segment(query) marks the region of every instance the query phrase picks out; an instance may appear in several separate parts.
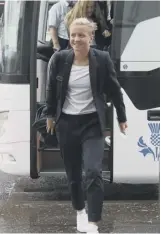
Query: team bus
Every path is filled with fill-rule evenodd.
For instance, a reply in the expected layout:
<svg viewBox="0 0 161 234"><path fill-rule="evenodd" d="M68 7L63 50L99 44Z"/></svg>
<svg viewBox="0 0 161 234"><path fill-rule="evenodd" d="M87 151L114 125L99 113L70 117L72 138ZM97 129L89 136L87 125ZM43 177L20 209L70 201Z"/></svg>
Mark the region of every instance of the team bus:
<svg viewBox="0 0 161 234"><path fill-rule="evenodd" d="M116 69L118 79L121 85L125 103L128 121L128 129L125 137L120 134L115 108L111 105L108 109L107 116L107 132L109 133L111 142L110 146L105 143L103 166L103 177L113 183L142 184L157 184L159 180L160 138L160 66L159 49L160 1L137 1L114 1L114 18L110 54ZM48 62L43 57L37 55L37 48L43 44L48 42L49 38L47 25L49 9L55 2L47 1L11 1L5 0L3 20L3 28L1 37L0 68L0 170L3 172L18 175L29 175L33 179L46 175L59 175L65 173L59 147L50 147L52 146L41 147L41 137L33 125L39 104L45 102L45 92L47 69Z"/></svg>

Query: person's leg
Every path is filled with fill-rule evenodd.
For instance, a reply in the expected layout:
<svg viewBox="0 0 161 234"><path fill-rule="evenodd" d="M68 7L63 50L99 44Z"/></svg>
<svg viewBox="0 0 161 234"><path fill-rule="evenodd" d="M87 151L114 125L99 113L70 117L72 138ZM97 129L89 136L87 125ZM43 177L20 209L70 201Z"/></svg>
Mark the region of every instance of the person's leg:
<svg viewBox="0 0 161 234"><path fill-rule="evenodd" d="M60 38L58 38L61 49L62 50L67 49L69 42L70 41L65 39L58 37Z"/></svg>
<svg viewBox="0 0 161 234"><path fill-rule="evenodd" d="M61 151L68 179L69 186L71 194L71 198L73 207L77 212L77 230L81 232L85 232L88 224L88 218L85 210L84 193L82 186L82 151L80 142L79 131L79 125L77 121L77 116L63 115L60 120L58 126L57 130L60 146Z"/></svg>
<svg viewBox="0 0 161 234"><path fill-rule="evenodd" d="M73 208L78 211L80 210L80 211L84 209L85 208L84 195L82 184L82 170L81 153L81 149L77 142L70 136L68 137L70 138L67 142L65 146L61 148L61 150L63 157L64 164L68 180L70 192L71 192L71 197Z"/></svg>
<svg viewBox="0 0 161 234"><path fill-rule="evenodd" d="M97 113L92 113L92 114L85 116L82 125L81 139L84 167L86 179L86 190L87 194L88 212L88 218L89 222L97 222L101 220L102 207L103 203L104 192L102 174L102 163L104 155L104 134L102 133L98 115Z"/></svg>
<svg viewBox="0 0 161 234"><path fill-rule="evenodd" d="M86 190L87 194L88 214L88 220L87 233L92 233L90 232L98 233L98 226L97 221L98 223L101 219L102 209L103 203L104 191L102 175L102 162L104 154L104 139L103 135L101 131L100 125L97 114L92 114L92 115L88 120L86 117L86 120L84 124L84 129L82 133L82 147L83 155L84 167L86 178Z"/></svg>
<svg viewBox="0 0 161 234"><path fill-rule="evenodd" d="M63 160L68 180L70 190L71 194L71 198L73 207L76 210L81 210L85 208L84 197L84 195L82 185L82 153L81 146L78 133L76 129L76 120L70 117L72 116L63 114L60 119L58 123L57 130L56 128L59 143L60 145L61 153Z"/></svg>
<svg viewBox="0 0 161 234"><path fill-rule="evenodd" d="M97 222L101 220L102 208L103 204L104 192L103 182L102 175L102 162L104 154L104 140L102 136L96 136L96 137L89 139L85 140L83 144L83 152L84 166L86 177L86 187L87 193L88 213L88 218L89 222Z"/></svg>

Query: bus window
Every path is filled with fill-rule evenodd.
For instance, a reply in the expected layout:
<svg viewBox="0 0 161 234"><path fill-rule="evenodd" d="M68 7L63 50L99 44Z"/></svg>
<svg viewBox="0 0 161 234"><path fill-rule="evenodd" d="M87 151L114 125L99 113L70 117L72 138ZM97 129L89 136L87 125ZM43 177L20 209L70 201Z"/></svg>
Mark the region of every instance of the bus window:
<svg viewBox="0 0 161 234"><path fill-rule="evenodd" d="M3 33L4 19L4 2L0 2L0 74L2 71L2 50L1 45L2 43L1 42Z"/></svg>
<svg viewBox="0 0 161 234"><path fill-rule="evenodd" d="M46 39L45 40L46 42L49 42L51 40L50 34L48 30L48 20L47 20L47 25L46 25ZM49 14L49 11L51 8L57 1L49 1L49 3L48 3L48 14ZM48 18L47 18L48 19Z"/></svg>
<svg viewBox="0 0 161 234"><path fill-rule="evenodd" d="M118 1L115 7L115 15L111 55L116 65L119 81L135 107L142 110L158 107L160 106L159 74L160 66L160 58L159 50L160 38L159 33L160 13L159 9L160 1Z"/></svg>
<svg viewBox="0 0 161 234"><path fill-rule="evenodd" d="M15 74L20 74L21 72L21 58L20 53L21 55L22 41L22 29L21 31L22 23L22 16L24 13L24 9L23 5L21 1L15 1L17 2L11 1L6 1L4 11L8 10L4 14L4 20L3 33L1 42L2 52L2 73ZM16 7L17 11L14 11L15 7Z"/></svg>
<svg viewBox="0 0 161 234"><path fill-rule="evenodd" d="M140 61L149 61L149 57L149 56L154 55L154 51L152 54L147 51L149 50L144 50L144 53L139 52L139 46L142 51L145 47L150 49L151 53L151 49L150 47L154 45L154 41L158 43L159 38L159 34L156 35L157 31L159 33L157 29L158 23L158 19L160 15L159 8L160 10L160 5L159 1L127 1L125 4L125 1L120 1L116 3L115 16L115 22L114 32L118 37L112 40L114 44L113 47L113 55L115 59L120 59L121 54L121 61L138 61L138 58L135 58L136 54L139 57ZM133 53L128 53L128 49L129 43L133 43ZM158 51L155 46L155 59L159 59L158 55L160 55ZM135 34L135 30L137 34L137 30L140 30L141 35ZM147 31L147 27L152 29L151 33ZM134 36L136 41L132 41ZM143 39L145 43L143 45ZM140 60L140 55L142 57ZM126 56L125 58L125 54L127 54ZM154 37L157 36L157 38Z"/></svg>
<svg viewBox="0 0 161 234"><path fill-rule="evenodd" d="M4 1L3 1L1 2L0 3L0 20L4 12Z"/></svg>

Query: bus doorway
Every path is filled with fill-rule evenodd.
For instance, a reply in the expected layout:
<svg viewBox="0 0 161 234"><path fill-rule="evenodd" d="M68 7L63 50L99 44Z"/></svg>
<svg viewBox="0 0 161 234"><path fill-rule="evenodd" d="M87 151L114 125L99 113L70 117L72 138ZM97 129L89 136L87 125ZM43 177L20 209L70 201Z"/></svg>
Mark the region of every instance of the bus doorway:
<svg viewBox="0 0 161 234"><path fill-rule="evenodd" d="M43 142L41 141L41 137L38 133L37 138L37 166L39 175L53 174L60 173L64 173L64 167L60 152L59 146L55 145L51 146L47 145L44 146ZM48 33L47 23L48 19L48 14L49 10L55 2L51 1L47 2L42 1L40 7L39 25L38 34L38 48L45 44L48 45L50 42L50 37ZM45 90L47 75L47 71L48 59L38 53L37 56L37 77L38 81L37 94L37 103L39 107L45 100ZM110 148L109 143L107 144L105 140L104 158L103 163L103 174L105 179L109 181L111 180L110 170L109 168ZM111 137L111 128L108 120L107 122L107 135ZM111 112L112 108L111 107L107 107L107 116L109 116L109 112ZM107 118L110 119L109 117Z"/></svg>
<svg viewBox="0 0 161 234"><path fill-rule="evenodd" d="M146 1L119 1L114 3L113 29L112 34L112 43L110 47L111 56L116 67L117 75L123 91L129 125L127 138L120 135L115 111L112 104L107 115L107 121L111 115L107 128L108 133L111 137L111 143L110 148L105 142L105 155L103 165L104 173L108 181L120 183L157 183L159 172L159 142L158 133L160 128L159 102L159 69L160 69L158 52L159 42L158 28L159 12L159 2ZM64 174L63 163L60 156L59 147L47 148L45 150L38 149L37 160L39 162L39 171L40 175L60 172ZM40 14L39 23L41 32L39 36L41 42L45 43L49 40L49 36L44 29L44 24L47 25L47 15L50 3L45 2L41 6ZM39 58L37 61L37 71L44 76L42 79L46 79L47 62ZM149 52L149 43L145 34L149 26L155 25L155 30L151 39L153 47ZM44 101L45 94L41 86L38 85L37 94L37 101ZM151 151L147 151L148 145L143 140L143 135L152 140L155 134L156 139L156 143L149 142ZM40 75L38 78L38 84L40 84L41 80ZM154 127L156 132L150 132ZM44 70L41 73L39 67ZM41 17L41 10L43 13L44 6L44 12ZM148 154L149 157L144 157ZM147 92L142 91L146 89Z"/></svg>

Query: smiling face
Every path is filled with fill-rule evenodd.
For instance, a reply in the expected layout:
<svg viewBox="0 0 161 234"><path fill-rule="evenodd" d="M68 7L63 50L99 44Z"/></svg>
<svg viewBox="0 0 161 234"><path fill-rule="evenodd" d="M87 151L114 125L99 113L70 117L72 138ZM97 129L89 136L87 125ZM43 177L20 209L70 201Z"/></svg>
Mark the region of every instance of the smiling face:
<svg viewBox="0 0 161 234"><path fill-rule="evenodd" d="M70 28L70 42L71 46L75 52L83 54L84 53L88 53L90 46L91 43L93 39L93 35L92 32L88 26L89 25L80 25L72 24Z"/></svg>

